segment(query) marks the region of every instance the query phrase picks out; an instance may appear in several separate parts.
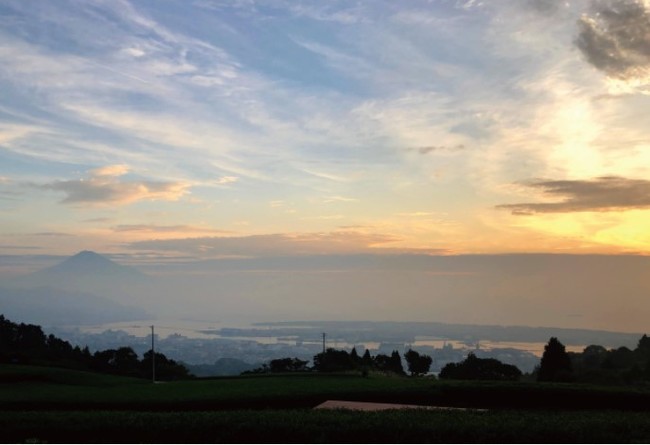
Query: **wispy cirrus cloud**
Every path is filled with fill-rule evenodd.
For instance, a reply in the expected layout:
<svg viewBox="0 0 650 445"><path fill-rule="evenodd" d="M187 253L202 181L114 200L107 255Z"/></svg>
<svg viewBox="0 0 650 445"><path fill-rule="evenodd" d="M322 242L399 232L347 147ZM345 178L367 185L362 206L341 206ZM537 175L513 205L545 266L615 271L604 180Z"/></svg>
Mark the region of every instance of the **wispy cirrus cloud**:
<svg viewBox="0 0 650 445"><path fill-rule="evenodd" d="M63 192L66 196L61 203L79 205L123 205L145 200L177 201L189 191L190 184L185 182L128 180L121 179L128 171L128 167L121 165L113 165L91 170L87 177L77 180L54 181L50 183L35 185L39 189Z"/></svg>
<svg viewBox="0 0 650 445"><path fill-rule="evenodd" d="M507 204L496 206L500 209L509 210L516 215L529 215L537 213L560 213L620 211L650 208L650 180L634 179L612 176L606 176L587 180L545 180L531 181L523 185L542 192L543 196L560 201L548 202Z"/></svg>

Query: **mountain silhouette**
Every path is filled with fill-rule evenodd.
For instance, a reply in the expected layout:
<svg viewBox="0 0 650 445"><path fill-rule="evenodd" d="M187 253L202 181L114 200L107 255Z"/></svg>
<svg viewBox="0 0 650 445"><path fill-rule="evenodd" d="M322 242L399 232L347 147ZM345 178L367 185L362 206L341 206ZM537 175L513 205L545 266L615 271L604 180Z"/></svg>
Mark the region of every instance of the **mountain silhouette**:
<svg viewBox="0 0 650 445"><path fill-rule="evenodd" d="M67 280L82 280L86 281L91 279L104 281L106 279L115 279L126 280L129 282L137 282L146 279L146 275L131 267L118 264L104 256L91 251L82 251L66 259L60 263L42 270L32 273L29 277L32 282L49 281L53 279L56 281ZM113 280L112 284L116 284Z"/></svg>
<svg viewBox="0 0 650 445"><path fill-rule="evenodd" d="M6 283L0 290L0 303L8 314L17 314L23 319L37 321L42 324L54 323L83 324L113 321L128 321L152 317L141 308L133 305L137 296L141 295L150 281L148 276L132 267L121 265L101 255L91 251L82 251L53 266L35 272Z"/></svg>
<svg viewBox="0 0 650 445"><path fill-rule="evenodd" d="M82 251L53 266L43 269L21 277L13 283L20 287L52 287L60 289L89 292L111 297L133 293L137 288L149 282L149 277L133 267L121 265L101 255L91 251Z"/></svg>

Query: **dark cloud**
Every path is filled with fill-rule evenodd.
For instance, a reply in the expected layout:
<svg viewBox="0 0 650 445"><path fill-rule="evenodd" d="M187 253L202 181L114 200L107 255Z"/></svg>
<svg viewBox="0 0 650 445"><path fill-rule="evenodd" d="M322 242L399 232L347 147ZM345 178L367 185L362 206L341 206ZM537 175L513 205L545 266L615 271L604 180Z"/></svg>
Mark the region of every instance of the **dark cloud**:
<svg viewBox="0 0 650 445"><path fill-rule="evenodd" d="M527 203L500 205L496 208L510 210L516 215L530 215L536 213L564 213L594 211L615 211L650 208L650 181L646 180L609 176L586 180L536 181L525 185L543 191L546 196L561 199L557 202L543 203Z"/></svg>
<svg viewBox="0 0 650 445"><path fill-rule="evenodd" d="M611 77L623 80L646 79L650 73L650 10L642 0L611 0L607 1L592 1L592 13L583 15L578 21L579 34L575 42L577 46L585 56L588 62Z"/></svg>
<svg viewBox="0 0 650 445"><path fill-rule="evenodd" d="M150 240L131 243L127 247L143 250L149 250L181 253L203 257L259 257L282 256L322 255L378 252L397 252L397 249L385 248L383 245L400 240L390 235L373 233L363 233L352 231L339 231L326 233L280 234L257 235L238 237L204 237L164 240ZM441 250L431 249L420 253L447 253ZM400 252L414 251L407 249L399 249Z"/></svg>

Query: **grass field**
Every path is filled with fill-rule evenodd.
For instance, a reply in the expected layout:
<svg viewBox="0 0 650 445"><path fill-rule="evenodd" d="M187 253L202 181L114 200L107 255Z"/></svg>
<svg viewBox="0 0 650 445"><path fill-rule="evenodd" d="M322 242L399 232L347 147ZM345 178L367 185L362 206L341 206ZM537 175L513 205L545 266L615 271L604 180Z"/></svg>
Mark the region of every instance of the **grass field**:
<svg viewBox="0 0 650 445"><path fill-rule="evenodd" d="M147 381L57 369L0 365L0 441L5 442L415 442L650 442L650 392L644 390L527 383L448 382L426 379L324 375L256 376L152 384ZM486 411L391 411L381 412L315 411L311 407L329 399L490 408Z"/></svg>
<svg viewBox="0 0 650 445"><path fill-rule="evenodd" d="M417 410L370 412L291 410L238 411L208 412L137 412L119 411L101 412L1 412L0 429L3 442L52 442L91 443L95 442L164 443L213 443L262 442L299 443L328 442L412 443L423 442L540 443L610 443L633 442L647 443L650 439L650 418L644 413L576 411L569 412L541 411L436 412Z"/></svg>

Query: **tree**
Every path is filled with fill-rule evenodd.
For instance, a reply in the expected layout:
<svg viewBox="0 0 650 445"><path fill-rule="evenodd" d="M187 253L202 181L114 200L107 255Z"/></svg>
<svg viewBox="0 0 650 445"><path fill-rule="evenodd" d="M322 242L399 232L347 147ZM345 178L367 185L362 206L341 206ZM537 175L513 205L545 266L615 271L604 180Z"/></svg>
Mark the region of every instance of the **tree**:
<svg viewBox="0 0 650 445"><path fill-rule="evenodd" d="M336 350L332 348L328 348L325 352L315 355L313 359L313 367L316 371L323 372L339 372L353 370L355 366L347 352L342 350Z"/></svg>
<svg viewBox="0 0 650 445"><path fill-rule="evenodd" d="M354 346L350 352L350 358L353 364L354 362L355 366L359 366L361 362L361 358L359 357L355 347Z"/></svg>
<svg viewBox="0 0 650 445"><path fill-rule="evenodd" d="M648 337L645 333L639 340L637 346L636 351L644 355L645 356L650 356L650 337Z"/></svg>
<svg viewBox="0 0 650 445"><path fill-rule="evenodd" d="M582 356L582 365L586 368L591 369L595 369L600 368L607 355L607 350L603 346L597 345L590 345L583 349Z"/></svg>
<svg viewBox="0 0 650 445"><path fill-rule="evenodd" d="M395 350L391 353L390 362L390 370L395 373L401 375L405 375L405 371L404 371L402 363L400 353L396 350Z"/></svg>
<svg viewBox="0 0 650 445"><path fill-rule="evenodd" d="M167 358L164 354L156 352L155 355L155 367L156 379L165 380L175 380L187 378L191 376L187 368L173 360ZM152 350L150 349L145 353L141 362L140 363L140 371L142 376L150 377L152 374Z"/></svg>
<svg viewBox="0 0 650 445"><path fill-rule="evenodd" d="M297 372L302 372L307 371L307 365L308 361L304 361L297 358L290 358L286 358L276 359L270 361L268 368L270 372L274 373Z"/></svg>
<svg viewBox="0 0 650 445"><path fill-rule="evenodd" d="M373 360L370 353L368 349L365 349L365 351L361 359L362 366L367 367L372 367L373 363Z"/></svg>
<svg viewBox="0 0 650 445"><path fill-rule="evenodd" d="M390 371L390 358L388 355L382 354L377 354L373 359L373 367L379 371L383 371L386 372Z"/></svg>
<svg viewBox="0 0 650 445"><path fill-rule="evenodd" d="M412 376L424 375L428 373L430 369L432 362L432 358L427 355L421 355L417 352L410 349L404 355L407 365L408 369Z"/></svg>
<svg viewBox="0 0 650 445"><path fill-rule="evenodd" d="M465 360L459 363L449 363L443 367L439 375L439 379L474 380L500 380L513 381L519 379L522 373L516 366L503 363L496 359L489 358L485 359L478 358L471 352Z"/></svg>
<svg viewBox="0 0 650 445"><path fill-rule="evenodd" d="M120 347L115 351L114 362L115 371L117 374L124 375L138 376L140 363L138 356L131 347Z"/></svg>
<svg viewBox="0 0 650 445"><path fill-rule="evenodd" d="M374 367L380 371L393 373L401 375L405 374L401 361L401 358L398 351L394 350L390 356L383 354L379 354L374 357Z"/></svg>
<svg viewBox="0 0 650 445"><path fill-rule="evenodd" d="M538 381L559 381L564 382L571 381L573 377L570 358L564 346L556 337L552 337L545 347L541 360L537 378Z"/></svg>
<svg viewBox="0 0 650 445"><path fill-rule="evenodd" d="M626 347L623 346L616 349L613 349L608 352L606 357L601 366L605 369L616 369L620 370L630 368L635 364L636 359L634 351L633 351Z"/></svg>
<svg viewBox="0 0 650 445"><path fill-rule="evenodd" d="M633 351L636 356L636 360L640 365L645 367L649 371L650 371L650 337L644 334L638 342L637 348ZM646 373L647 377L646 378L650 377L650 372L647 372Z"/></svg>

